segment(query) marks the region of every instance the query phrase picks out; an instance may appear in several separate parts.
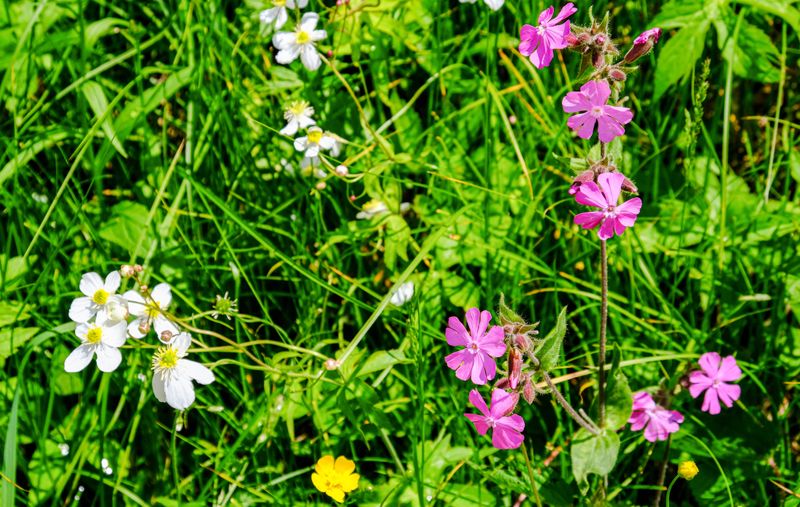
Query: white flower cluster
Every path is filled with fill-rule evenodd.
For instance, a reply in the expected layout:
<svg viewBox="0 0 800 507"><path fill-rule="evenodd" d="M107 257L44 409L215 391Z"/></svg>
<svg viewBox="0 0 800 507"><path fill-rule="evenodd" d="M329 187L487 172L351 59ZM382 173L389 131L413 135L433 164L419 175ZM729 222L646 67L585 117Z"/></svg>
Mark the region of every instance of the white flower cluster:
<svg viewBox="0 0 800 507"><path fill-rule="evenodd" d="M301 129L306 129L306 135L298 137L294 140L294 146L297 151L303 152L304 156L301 165L302 173L312 173L318 178L326 178L326 172L318 168L320 161L320 151L330 151L331 155L335 157L341 153L341 147L335 136L319 128L312 117L315 111L306 100L298 100L289 103L284 110L284 117L287 123L279 132L284 135L293 136Z"/></svg>
<svg viewBox="0 0 800 507"><path fill-rule="evenodd" d="M171 288L167 283L158 284L151 291L143 286L141 293L133 290L117 296L121 279L120 272L114 271L103 280L99 274L92 272L82 275L79 287L83 296L75 299L69 308L69 318L77 323L75 333L81 340L81 344L65 359L64 368L66 372L79 372L86 368L95 356L97 367L104 372L112 372L120 365L122 357L119 348L125 344L128 337L142 340L153 328L162 344L157 350L152 360L153 377L152 386L156 398L179 410L187 409L196 400L192 380L204 385L214 381L214 375L207 367L184 358L192 341L189 332L181 332L179 328L165 313L172 301ZM122 272L129 276L141 271L141 267L124 266Z"/></svg>
<svg viewBox="0 0 800 507"><path fill-rule="evenodd" d="M289 64L299 57L306 68L312 71L318 69L321 64L321 59L316 48L316 43L327 37L327 31L315 29L320 19L316 12L308 12L303 14L300 21L291 32L277 32L273 37L272 41L274 46L278 51L276 61L281 64ZM309 0L272 0L273 7L262 11L259 16L262 23L274 26L276 30L281 28L288 20L288 9L301 9L307 6Z"/></svg>

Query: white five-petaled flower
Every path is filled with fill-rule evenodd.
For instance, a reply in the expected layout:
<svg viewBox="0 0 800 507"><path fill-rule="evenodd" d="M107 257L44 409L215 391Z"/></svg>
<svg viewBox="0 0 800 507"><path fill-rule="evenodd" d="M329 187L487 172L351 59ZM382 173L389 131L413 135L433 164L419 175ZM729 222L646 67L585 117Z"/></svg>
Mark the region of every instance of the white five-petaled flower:
<svg viewBox="0 0 800 507"><path fill-rule="evenodd" d="M308 129L307 134L294 140L294 146L296 150L304 152L305 156L309 158L313 158L319 155L320 150L330 150L334 147L336 142L334 138L318 127L314 126Z"/></svg>
<svg viewBox="0 0 800 507"><path fill-rule="evenodd" d="M127 327L128 332L131 337L139 339L145 336L152 326L155 330L159 339L165 342L169 342L171 338L179 333L179 328L162 313L168 308L172 300L171 290L169 284L161 283L152 288L148 302L138 292L133 290L127 292L123 295L128 302L130 314L136 317ZM169 337L166 341L163 337Z"/></svg>
<svg viewBox="0 0 800 507"><path fill-rule="evenodd" d="M193 381L206 385L212 383L215 379L211 370L199 363L184 358L191 343L191 336L187 333L179 333L170 344L159 347L152 361L153 374L152 385L155 396L161 402L165 402L177 410L183 410L189 407L195 400Z"/></svg>
<svg viewBox="0 0 800 507"><path fill-rule="evenodd" d="M105 314L109 304L113 302L118 303L119 301L113 297L120 284L120 275L118 271L113 271L107 275L104 281L99 274L92 272L82 275L79 286L80 290L84 295L75 299L71 304L69 311L69 318L78 323L84 323L89 321L93 317L99 313Z"/></svg>
<svg viewBox="0 0 800 507"><path fill-rule="evenodd" d="M280 130L280 134L290 136L292 136L297 133L300 128L305 129L315 124L315 120L310 117L314 114L314 108L310 106L308 102L301 100L290 103L284 112L284 117L287 122L286 126Z"/></svg>
<svg viewBox="0 0 800 507"><path fill-rule="evenodd" d="M398 307L403 305L413 297L415 287L413 281L408 281L397 287L395 291L392 295L390 299L390 303Z"/></svg>
<svg viewBox="0 0 800 507"><path fill-rule="evenodd" d="M304 8L308 5L308 0L271 0L273 7L262 11L259 17L261 22L267 24L274 24L275 28L279 29L285 24L288 19L288 14L287 9Z"/></svg>
<svg viewBox="0 0 800 507"><path fill-rule="evenodd" d="M125 344L126 338L126 325L124 320L114 322L109 320L102 314L98 314L95 322L78 324L74 333L81 339L81 344L67 357L64 363L64 370L71 373L81 371L87 367L95 355L98 368L104 372L112 372L118 367L121 361L121 354L118 348Z"/></svg>
<svg viewBox="0 0 800 507"><path fill-rule="evenodd" d="M300 56L303 65L309 70L316 70L321 65L321 60L314 43L325 38L327 34L325 30L315 30L319 17L315 12L308 12L303 15L300 23L293 32L277 32L273 38L273 45L279 50L276 56L276 61L281 64L289 64Z"/></svg>
<svg viewBox="0 0 800 507"><path fill-rule="evenodd" d="M505 0L483 0L492 10L496 11L500 9L503 5ZM475 3L477 0L459 0L460 3Z"/></svg>
<svg viewBox="0 0 800 507"><path fill-rule="evenodd" d="M374 217L383 215L392 212L383 201L376 199L372 199L364 204L361 211L357 213L356 218L359 219L370 219ZM412 206L407 202L400 203L400 213L405 213Z"/></svg>

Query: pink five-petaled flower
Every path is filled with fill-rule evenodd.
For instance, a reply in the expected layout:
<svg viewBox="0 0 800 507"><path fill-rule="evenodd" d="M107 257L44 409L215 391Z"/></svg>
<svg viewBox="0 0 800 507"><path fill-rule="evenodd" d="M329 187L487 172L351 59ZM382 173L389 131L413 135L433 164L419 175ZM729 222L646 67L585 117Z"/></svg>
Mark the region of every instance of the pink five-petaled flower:
<svg viewBox="0 0 800 507"><path fill-rule="evenodd" d="M493 446L499 449L514 449L520 446L524 438L521 432L524 430L525 424L523 418L517 414L508 415L514 408L519 398L501 389L493 389L490 408L476 389L472 389L469 395L469 399L472 405L479 410L482 414L464 414L474 425L480 435L485 435L489 428L493 428L492 441Z"/></svg>
<svg viewBox="0 0 800 507"><path fill-rule="evenodd" d="M552 5L540 14L538 20L540 25L536 27L527 24L523 25L520 31L520 40L519 51L524 56L528 56L533 64L540 69L548 66L553 58L553 49L562 49L568 46L567 37L570 33L570 22L566 19L578 10L574 6L571 2L563 7L557 16L553 18L554 9Z"/></svg>
<svg viewBox="0 0 800 507"><path fill-rule="evenodd" d="M638 431L644 428L644 435L646 440L653 442L660 440L666 440L669 434L677 432L684 418L679 412L666 409L656 404L649 393L645 392L638 392L633 397L633 411L628 421L631 425L631 431Z"/></svg>
<svg viewBox="0 0 800 507"><path fill-rule="evenodd" d="M447 343L452 346L462 346L466 348L448 355L445 359L447 366L456 371L457 378L465 381L471 377L473 384L482 385L494 378L496 373L496 364L492 358L502 356L505 352L504 333L502 327L494 326L486 332L488 325L492 317L489 311L480 311L474 307L466 312L469 333L458 318L450 316L446 333Z"/></svg>
<svg viewBox="0 0 800 507"><path fill-rule="evenodd" d="M742 373L733 356L728 356L723 359L717 352L710 352L702 355L698 362L702 371L695 371L690 374L689 379L690 385L689 389L692 397L697 399L705 390L705 395L702 410L714 415L720 414L720 399L728 408L732 407L733 402L739 399L741 392L740 386L726 383L741 379Z"/></svg>
<svg viewBox="0 0 800 507"><path fill-rule="evenodd" d="M578 137L585 139L592 138L596 122L598 126L598 133L600 141L606 143L624 134L625 130L623 126L632 120L633 115L629 108L606 105L611 93L609 85L605 80L594 80L586 82L581 88L579 92L568 92L562 101L563 110L568 113L581 113L568 118L567 125L577 133Z"/></svg>
<svg viewBox="0 0 800 507"><path fill-rule="evenodd" d="M575 194L576 201L581 204L598 207L602 211L585 212L574 216L574 222L586 229L592 229L601 224L597 234L601 240L606 240L614 236L614 234L621 235L627 227L632 227L641 209L642 203L641 199L636 197L617 205L621 189L625 176L620 173L603 173L598 176L599 187L593 182L587 182L580 185Z"/></svg>

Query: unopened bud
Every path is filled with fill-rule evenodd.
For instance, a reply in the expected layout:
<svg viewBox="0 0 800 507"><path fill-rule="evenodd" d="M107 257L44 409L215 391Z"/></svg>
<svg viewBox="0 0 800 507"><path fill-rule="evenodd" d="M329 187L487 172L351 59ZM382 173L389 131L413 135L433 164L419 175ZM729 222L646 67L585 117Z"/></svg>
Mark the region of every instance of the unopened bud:
<svg viewBox="0 0 800 507"><path fill-rule="evenodd" d="M125 278L131 277L135 274L134 267L130 265L122 265L119 271L121 276Z"/></svg>
<svg viewBox="0 0 800 507"><path fill-rule="evenodd" d="M608 76L611 80L620 82L625 81L627 77L625 72L618 68L613 68L608 71Z"/></svg>
<svg viewBox="0 0 800 507"><path fill-rule="evenodd" d="M516 389L520 379L522 363L522 358L518 349L512 347L509 353L508 359L509 379L511 388Z"/></svg>
<svg viewBox="0 0 800 507"><path fill-rule="evenodd" d="M513 125L517 123L517 117L514 115L510 115L508 119L510 124Z"/></svg>
<svg viewBox="0 0 800 507"><path fill-rule="evenodd" d="M508 377L504 377L502 378L496 382L495 387L497 389L508 389L510 386L510 382Z"/></svg>
<svg viewBox="0 0 800 507"><path fill-rule="evenodd" d="M565 42L567 43L567 47L568 47L572 48L577 46L580 44L579 39L576 35L571 32L565 36Z"/></svg>
<svg viewBox="0 0 800 507"><path fill-rule="evenodd" d="M597 69L602 69L605 65L605 54L601 51L597 51L593 56L593 60L592 62L593 66Z"/></svg>
<svg viewBox="0 0 800 507"><path fill-rule="evenodd" d="M133 266L133 268L136 273L140 273L144 270L143 266L137 264Z"/></svg>
<svg viewBox="0 0 800 507"><path fill-rule="evenodd" d="M141 286L140 284L139 290L142 294L146 294L148 292L149 288L146 284L142 284Z"/></svg>
<svg viewBox="0 0 800 507"><path fill-rule="evenodd" d="M626 63L632 63L650 52L659 39L662 32L661 28L654 28L641 33L634 41L634 45L623 58Z"/></svg>
<svg viewBox="0 0 800 507"><path fill-rule="evenodd" d="M340 176L346 176L349 172L348 168L344 165L338 165L335 169L336 174Z"/></svg>
<svg viewBox="0 0 800 507"><path fill-rule="evenodd" d="M530 404L534 401L536 396L536 392L529 376L526 375L525 378L522 394L525 400Z"/></svg>
<svg viewBox="0 0 800 507"><path fill-rule="evenodd" d="M625 177L622 183L622 189L630 193L638 194L638 188L634 185L632 181L626 177Z"/></svg>
<svg viewBox="0 0 800 507"><path fill-rule="evenodd" d="M172 332L169 330L164 330L159 337L159 338L162 343L169 344L172 340L174 336Z"/></svg>
<svg viewBox="0 0 800 507"><path fill-rule="evenodd" d="M521 352L525 352L530 349L531 345L531 341L526 334L516 334L514 337L514 344Z"/></svg>
<svg viewBox="0 0 800 507"><path fill-rule="evenodd" d="M678 475L688 481L693 479L699 472L699 469L694 461L689 460L680 463L678 467Z"/></svg>
<svg viewBox="0 0 800 507"><path fill-rule="evenodd" d="M588 32L583 32L576 37L576 41L578 45L588 45L591 40L591 36Z"/></svg>
<svg viewBox="0 0 800 507"><path fill-rule="evenodd" d="M150 323L148 320L144 320L139 324L138 328L139 332L143 335L147 334L149 332L150 328Z"/></svg>
<svg viewBox="0 0 800 507"><path fill-rule="evenodd" d="M332 50L328 50L326 54L328 58L332 58L334 54Z"/></svg>
<svg viewBox="0 0 800 507"><path fill-rule="evenodd" d="M601 47L605 45L608 39L607 38L605 34L602 33L598 34L594 37L594 44Z"/></svg>
<svg viewBox="0 0 800 507"><path fill-rule="evenodd" d="M321 190L320 191L325 189L327 185L325 181L319 181L315 186L317 190Z"/></svg>
<svg viewBox="0 0 800 507"><path fill-rule="evenodd" d="M340 361L337 360L332 358L329 358L325 361L324 366L325 368L330 371L338 369L341 365Z"/></svg>

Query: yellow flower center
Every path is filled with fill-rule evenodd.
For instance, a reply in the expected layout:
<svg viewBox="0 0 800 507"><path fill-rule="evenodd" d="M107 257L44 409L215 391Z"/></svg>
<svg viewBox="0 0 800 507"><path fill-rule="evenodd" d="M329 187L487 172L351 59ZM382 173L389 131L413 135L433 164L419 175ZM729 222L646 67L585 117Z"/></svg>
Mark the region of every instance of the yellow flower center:
<svg viewBox="0 0 800 507"><path fill-rule="evenodd" d="M91 344L96 344L100 342L102 338L102 327L92 327L87 333L86 338L87 342Z"/></svg>
<svg viewBox="0 0 800 507"><path fill-rule="evenodd" d="M317 144L319 143L323 135L322 131L316 130L315 130L308 133L308 139L310 143Z"/></svg>
<svg viewBox="0 0 800 507"><path fill-rule="evenodd" d="M179 359L177 350L172 347L167 346L165 347L159 347L153 359L153 370L169 370L175 368Z"/></svg>
<svg viewBox="0 0 800 507"><path fill-rule="evenodd" d="M99 289L93 294L92 299L93 302L99 305L105 305L110 295L105 289Z"/></svg>
<svg viewBox="0 0 800 507"><path fill-rule="evenodd" d="M289 111L295 116L304 115L309 104L305 101L297 101L292 103L289 107Z"/></svg>
<svg viewBox="0 0 800 507"><path fill-rule="evenodd" d="M272 0L273 5L277 7L281 7L285 6L286 2L286 0Z"/></svg>
<svg viewBox="0 0 800 507"><path fill-rule="evenodd" d="M296 40L297 44L305 44L309 42L310 40L310 34L307 32L303 31L299 31L296 36Z"/></svg>
<svg viewBox="0 0 800 507"><path fill-rule="evenodd" d="M161 312L159 303L155 301L152 301L146 304L145 312L149 319L155 319Z"/></svg>

